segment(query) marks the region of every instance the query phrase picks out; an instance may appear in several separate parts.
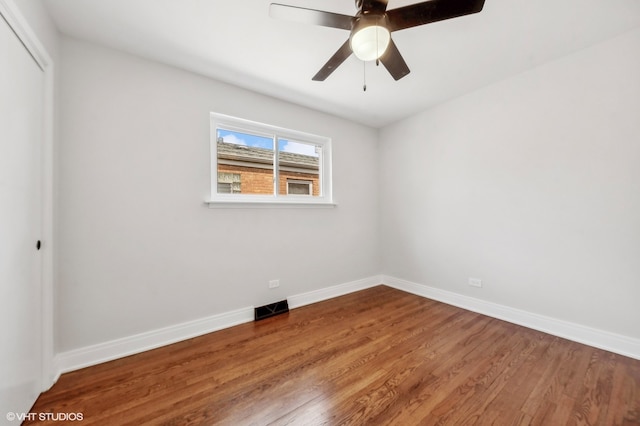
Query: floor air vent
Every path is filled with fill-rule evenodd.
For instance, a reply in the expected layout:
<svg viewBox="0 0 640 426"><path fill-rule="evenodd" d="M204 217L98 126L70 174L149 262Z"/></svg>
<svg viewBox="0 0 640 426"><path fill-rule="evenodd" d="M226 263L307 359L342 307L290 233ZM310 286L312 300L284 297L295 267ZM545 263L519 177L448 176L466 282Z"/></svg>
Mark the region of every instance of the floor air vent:
<svg viewBox="0 0 640 426"><path fill-rule="evenodd" d="M281 301L259 307L255 308L255 319L256 321L274 316L280 314L284 313L289 312L288 304L287 300Z"/></svg>

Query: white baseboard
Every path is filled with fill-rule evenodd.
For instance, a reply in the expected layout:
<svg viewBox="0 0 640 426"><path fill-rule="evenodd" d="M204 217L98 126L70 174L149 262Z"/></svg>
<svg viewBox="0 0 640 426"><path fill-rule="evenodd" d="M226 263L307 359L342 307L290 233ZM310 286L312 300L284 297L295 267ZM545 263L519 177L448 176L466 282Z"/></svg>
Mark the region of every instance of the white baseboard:
<svg viewBox="0 0 640 426"><path fill-rule="evenodd" d="M337 285L293 296L287 298L290 309L293 309L314 303L344 295L350 293L373 287L382 284L382 276L375 276Z"/></svg>
<svg viewBox="0 0 640 426"><path fill-rule="evenodd" d="M236 310L147 332L81 348L57 354L54 360L54 364L58 373L56 381L60 374L71 371L153 349L237 325L254 320L254 307L248 307Z"/></svg>
<svg viewBox="0 0 640 426"><path fill-rule="evenodd" d="M633 338L592 328L577 324L509 307L412 282L388 276L383 275L381 281L385 285L407 292L502 320L553 335L636 359L640 359L640 339Z"/></svg>
<svg viewBox="0 0 640 426"><path fill-rule="evenodd" d="M54 359L55 381L59 378L60 374L142 352L244 323L254 321L254 306L236 310L147 332L81 348L57 354ZM292 296L287 299L291 309L383 284L381 275L354 281Z"/></svg>
<svg viewBox="0 0 640 426"><path fill-rule="evenodd" d="M292 296L287 299L291 310L296 308L373 287L381 284L424 297L557 336L640 360L640 340L615 334L493 303L396 278L382 275L354 281ZM102 343L57 354L54 360L57 381L60 374L156 348L254 320L254 307L247 307L212 316Z"/></svg>

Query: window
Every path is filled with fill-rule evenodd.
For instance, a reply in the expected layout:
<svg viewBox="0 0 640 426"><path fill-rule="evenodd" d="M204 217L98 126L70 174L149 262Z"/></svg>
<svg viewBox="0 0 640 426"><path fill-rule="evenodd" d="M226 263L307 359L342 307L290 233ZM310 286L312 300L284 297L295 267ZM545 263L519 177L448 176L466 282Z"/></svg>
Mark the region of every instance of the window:
<svg viewBox="0 0 640 426"><path fill-rule="evenodd" d="M241 193L241 175L236 173L227 173L218 171L217 177L218 175L217 188L218 193Z"/></svg>
<svg viewBox="0 0 640 426"><path fill-rule="evenodd" d="M287 194L308 195L312 195L313 193L312 187L313 183L309 180L297 180L287 179Z"/></svg>
<svg viewBox="0 0 640 426"><path fill-rule="evenodd" d="M211 160L212 192L210 205L243 203L268 204L332 205L331 192L331 147L329 138L309 134L223 115L211 113Z"/></svg>

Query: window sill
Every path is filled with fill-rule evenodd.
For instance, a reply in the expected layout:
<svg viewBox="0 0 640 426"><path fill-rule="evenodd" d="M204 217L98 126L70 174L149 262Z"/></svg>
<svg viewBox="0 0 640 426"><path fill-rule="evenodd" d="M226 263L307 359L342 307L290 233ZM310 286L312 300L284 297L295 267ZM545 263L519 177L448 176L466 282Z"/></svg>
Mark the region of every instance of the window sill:
<svg viewBox="0 0 640 426"><path fill-rule="evenodd" d="M337 204L330 202L314 202L292 201L219 201L209 200L204 203L210 208L221 208L244 209L262 208L271 209L283 208L324 209L328 209L337 207Z"/></svg>

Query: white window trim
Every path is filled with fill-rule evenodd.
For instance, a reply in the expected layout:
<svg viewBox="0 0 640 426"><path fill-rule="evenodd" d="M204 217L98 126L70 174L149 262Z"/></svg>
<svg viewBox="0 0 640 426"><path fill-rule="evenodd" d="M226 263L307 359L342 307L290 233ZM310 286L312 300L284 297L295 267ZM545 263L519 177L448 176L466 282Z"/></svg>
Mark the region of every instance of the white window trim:
<svg viewBox="0 0 640 426"><path fill-rule="evenodd" d="M335 207L332 196L331 138L330 138L252 121L217 113L211 113L210 136L211 198L204 202L211 208L296 207ZM288 139L300 142L318 145L322 147L322 155L320 159L320 177L319 184L321 192L319 196L297 195L278 195L234 194L217 194L217 132L219 128L274 138L274 149L277 156L277 139Z"/></svg>

